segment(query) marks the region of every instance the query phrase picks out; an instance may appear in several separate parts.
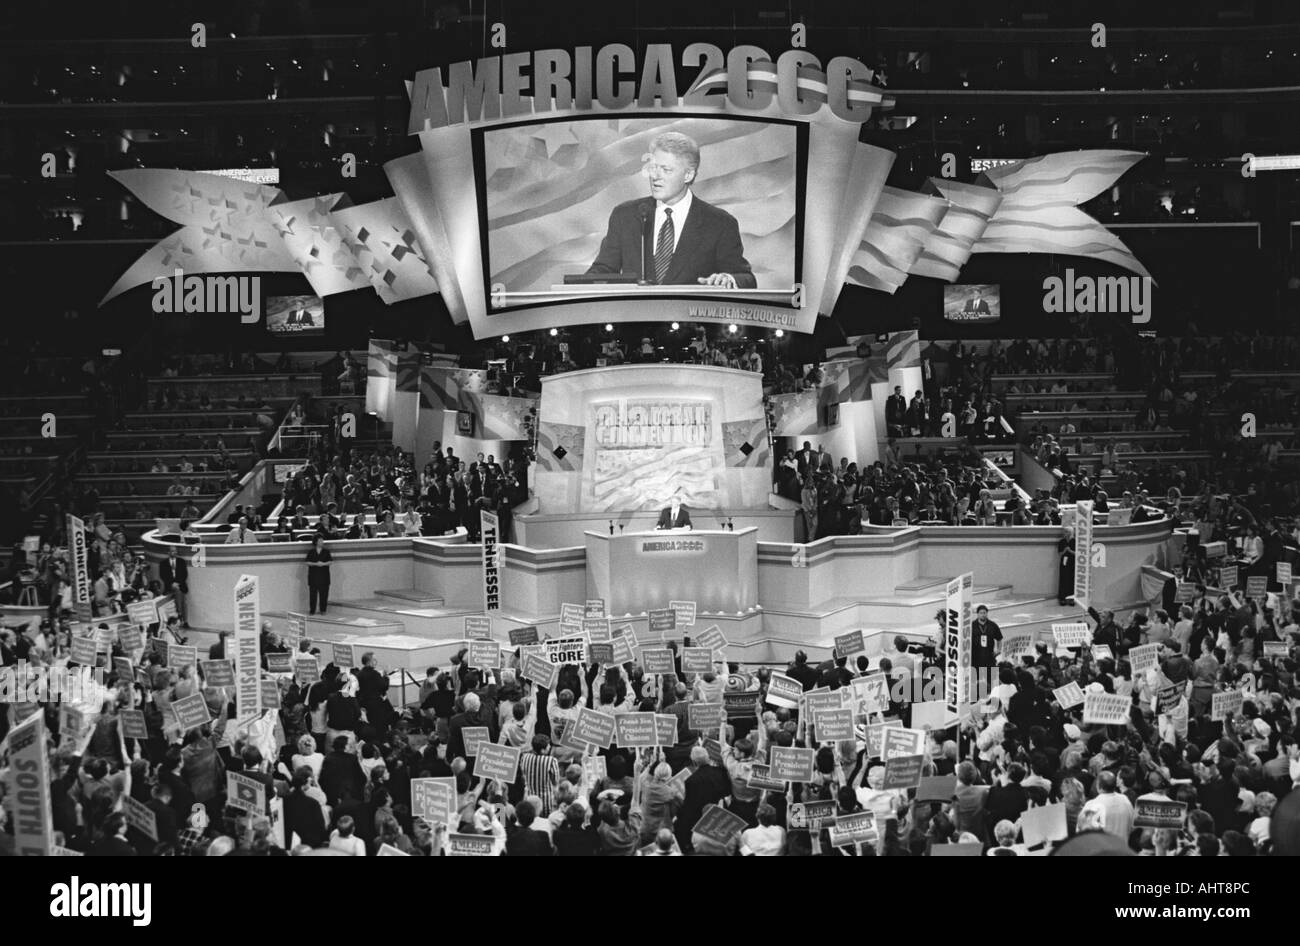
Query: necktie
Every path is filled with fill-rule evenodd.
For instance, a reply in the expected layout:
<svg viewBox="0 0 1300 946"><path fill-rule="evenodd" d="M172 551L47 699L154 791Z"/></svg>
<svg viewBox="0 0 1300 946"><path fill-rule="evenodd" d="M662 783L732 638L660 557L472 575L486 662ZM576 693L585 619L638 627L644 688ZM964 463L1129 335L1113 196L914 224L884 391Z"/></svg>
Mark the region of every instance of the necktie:
<svg viewBox="0 0 1300 946"><path fill-rule="evenodd" d="M662 283L667 273L674 251L675 233L671 208L665 208L665 219L658 232L655 254L656 283Z"/></svg>

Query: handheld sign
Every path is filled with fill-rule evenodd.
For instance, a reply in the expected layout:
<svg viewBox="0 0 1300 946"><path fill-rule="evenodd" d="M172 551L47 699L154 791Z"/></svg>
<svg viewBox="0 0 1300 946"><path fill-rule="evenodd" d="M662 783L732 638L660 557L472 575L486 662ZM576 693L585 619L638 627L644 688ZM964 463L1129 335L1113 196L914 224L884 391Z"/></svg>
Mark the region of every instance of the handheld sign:
<svg viewBox="0 0 1300 946"><path fill-rule="evenodd" d="M608 618L600 617L585 618L582 624L582 632L590 643L609 643L612 639Z"/></svg>
<svg viewBox="0 0 1300 946"><path fill-rule="evenodd" d="M883 753L882 758L887 762L894 758L902 756L925 755L927 733L922 730L894 727L884 730Z"/></svg>
<svg viewBox="0 0 1300 946"><path fill-rule="evenodd" d="M895 756L886 760L883 788L887 790L902 789L910 789L918 787L922 776L922 768L924 757L920 755L910 755L906 756Z"/></svg>
<svg viewBox="0 0 1300 946"><path fill-rule="evenodd" d="M1196 596L1196 585L1192 582L1180 582L1176 583L1176 590L1175 601L1178 603L1185 603L1193 601Z"/></svg>
<svg viewBox="0 0 1300 946"><path fill-rule="evenodd" d="M585 664L587 660L587 646L585 638L579 637L572 637L559 640L545 641L543 645L548 661L558 666L572 664Z"/></svg>
<svg viewBox="0 0 1300 946"><path fill-rule="evenodd" d="M653 633L663 634L675 630L677 626L676 619L676 612L671 609L653 609L648 612L649 629Z"/></svg>
<svg viewBox="0 0 1300 946"><path fill-rule="evenodd" d="M381 843L379 850L377 852L376 856L410 856L409 854L387 843Z"/></svg>
<svg viewBox="0 0 1300 946"><path fill-rule="evenodd" d="M1000 655L1002 659L1013 662L1018 659L1028 656L1033 656L1035 651L1034 638L1030 635L1021 634L1017 636L1005 638L1002 644Z"/></svg>
<svg viewBox="0 0 1300 946"><path fill-rule="evenodd" d="M97 642L94 637L73 637L71 641L71 661L80 664L91 667L95 666L98 652Z"/></svg>
<svg viewBox="0 0 1300 946"><path fill-rule="evenodd" d="M534 683L549 690L553 690L559 675L559 666L542 657L529 653L524 656L520 670L520 674Z"/></svg>
<svg viewBox="0 0 1300 946"><path fill-rule="evenodd" d="M302 655L294 659L294 672L296 681L300 687L313 684L320 679L320 669L315 657L310 655Z"/></svg>
<svg viewBox="0 0 1300 946"><path fill-rule="evenodd" d="M266 787L263 782L239 772L227 772L227 805L247 811L251 814L260 814L266 811Z"/></svg>
<svg viewBox="0 0 1300 946"><path fill-rule="evenodd" d="M659 745L656 724L655 714L651 712L635 712L615 715L616 729L615 741L620 748L647 748Z"/></svg>
<svg viewBox="0 0 1300 946"><path fill-rule="evenodd" d="M282 703L278 681L273 678L263 677L260 682L262 705L263 710L280 710Z"/></svg>
<svg viewBox="0 0 1300 946"><path fill-rule="evenodd" d="M834 654L836 658L847 657L865 650L864 638L861 630L856 630L845 634L836 636L834 640Z"/></svg>
<svg viewBox="0 0 1300 946"><path fill-rule="evenodd" d="M204 696L200 693L196 693L171 703L171 707L176 718L183 730L188 731L206 724L212 720Z"/></svg>
<svg viewBox="0 0 1300 946"><path fill-rule="evenodd" d="M581 707L573 728L573 737L582 742L609 749L615 738L615 715Z"/></svg>
<svg viewBox="0 0 1300 946"><path fill-rule="evenodd" d="M708 703L690 702L688 706L688 725L690 729L716 732L725 718L724 703Z"/></svg>
<svg viewBox="0 0 1300 946"><path fill-rule="evenodd" d="M468 726L461 729L466 757L476 757L482 744L491 744L490 731L487 726Z"/></svg>
<svg viewBox="0 0 1300 946"><path fill-rule="evenodd" d="M770 759L770 776L775 780L807 783L812 780L816 753L812 749L772 746L769 751Z"/></svg>
<svg viewBox="0 0 1300 946"><path fill-rule="evenodd" d="M136 709L123 709L118 713L121 723L123 737L142 740L148 740L148 732L144 712Z"/></svg>
<svg viewBox="0 0 1300 946"><path fill-rule="evenodd" d="M139 627L123 624L118 627L118 638L124 652L134 655L143 651L144 647L143 638Z"/></svg>
<svg viewBox="0 0 1300 946"><path fill-rule="evenodd" d="M119 680L132 680L134 675L134 667L131 660L126 657L112 657L114 671Z"/></svg>
<svg viewBox="0 0 1300 946"><path fill-rule="evenodd" d="M1087 624L1080 622L1071 622L1069 623L1053 623L1051 627L1057 646L1068 648L1080 647L1088 645L1091 639L1091 633Z"/></svg>
<svg viewBox="0 0 1300 946"><path fill-rule="evenodd" d="M749 718L755 716L755 704L759 697L761 691L755 690L748 691L726 691L723 695L723 703L728 719Z"/></svg>
<svg viewBox="0 0 1300 946"><path fill-rule="evenodd" d="M1157 691L1159 703L1159 712L1163 714L1171 713L1178 708L1184 695L1184 686L1177 684L1170 684L1169 686L1163 687Z"/></svg>
<svg viewBox="0 0 1300 946"><path fill-rule="evenodd" d="M1285 586L1291 583L1292 577L1292 565L1288 562L1282 562L1280 561L1276 563L1276 578L1279 583Z"/></svg>
<svg viewBox="0 0 1300 946"><path fill-rule="evenodd" d="M682 669L684 673L708 673L713 671L713 651L706 647L685 647L682 652Z"/></svg>
<svg viewBox="0 0 1300 946"><path fill-rule="evenodd" d="M655 714L655 722L657 733L658 745L666 747L676 746L677 740L678 718L672 714Z"/></svg>
<svg viewBox="0 0 1300 946"><path fill-rule="evenodd" d="M932 776L922 777L917 787L916 801L920 803L937 801L945 804L954 798L956 789L956 779L954 774L947 776Z"/></svg>
<svg viewBox="0 0 1300 946"><path fill-rule="evenodd" d="M850 683L854 699L854 711L856 717L866 717L873 713L883 713L890 703L889 682L888 678L883 672L875 672L855 679Z"/></svg>
<svg viewBox="0 0 1300 946"><path fill-rule="evenodd" d="M273 673L287 673L292 672L292 665L293 655L289 653L269 653L265 655L266 661L267 671Z"/></svg>
<svg viewBox="0 0 1300 946"><path fill-rule="evenodd" d="M1244 694L1238 690L1228 692L1212 694L1212 702L1211 721L1229 720L1241 711L1244 700Z"/></svg>
<svg viewBox="0 0 1300 946"><path fill-rule="evenodd" d="M610 645L611 649L610 664L620 665L635 662L635 653L633 648L634 638L630 626L625 626L628 632L615 634Z"/></svg>
<svg viewBox="0 0 1300 946"><path fill-rule="evenodd" d="M465 616L464 621L464 633L467 641L483 641L490 640L492 636L492 618L487 616Z"/></svg>
<svg viewBox="0 0 1300 946"><path fill-rule="evenodd" d="M865 811L837 817L828 825L830 844L835 847L842 847L859 843L874 843L878 837L875 821L875 812Z"/></svg>
<svg viewBox="0 0 1300 946"><path fill-rule="evenodd" d="M333 662L336 667L340 669L350 669L355 666L353 647L351 643L333 642L331 644L333 652Z"/></svg>
<svg viewBox="0 0 1300 946"><path fill-rule="evenodd" d="M776 706L788 708L797 708L803 693L803 688L800 682L780 672L773 671L770 676L767 690L766 701Z"/></svg>
<svg viewBox="0 0 1300 946"><path fill-rule="evenodd" d="M675 673L675 667L672 650L668 648L650 647L643 647L641 651L641 661L646 674L658 674Z"/></svg>
<svg viewBox="0 0 1300 946"><path fill-rule="evenodd" d="M1187 804L1170 800L1146 799L1138 799L1134 805L1134 827L1169 828L1181 829L1185 823L1187 815Z"/></svg>
<svg viewBox="0 0 1300 946"><path fill-rule="evenodd" d="M170 647L168 641L160 637L152 638L150 643L153 651L162 661L163 666L169 666L169 653Z"/></svg>
<svg viewBox="0 0 1300 946"><path fill-rule="evenodd" d="M520 628L513 628L509 630L509 643L513 647L536 644L540 642L537 628L534 625Z"/></svg>
<svg viewBox="0 0 1300 946"><path fill-rule="evenodd" d="M1219 568L1218 587L1225 591L1229 591L1235 586L1239 584L1239 570L1237 565L1224 565Z"/></svg>
<svg viewBox="0 0 1300 946"><path fill-rule="evenodd" d="M173 644L168 649L168 667L178 670L185 667L194 667L197 662L197 647Z"/></svg>
<svg viewBox="0 0 1300 946"><path fill-rule="evenodd" d="M581 623L585 616L585 610L583 605L572 603L562 603L560 619L561 627L571 626L575 629L581 629Z"/></svg>
<svg viewBox="0 0 1300 946"><path fill-rule="evenodd" d="M1092 691L1085 693L1084 706L1084 722L1088 724L1127 725L1130 720L1131 700L1129 696Z"/></svg>
<svg viewBox="0 0 1300 946"><path fill-rule="evenodd" d="M479 745L472 772L476 777L495 779L504 784L510 784L514 782L518 772L518 765L521 749L484 742Z"/></svg>
<svg viewBox="0 0 1300 946"><path fill-rule="evenodd" d="M1114 655L1110 647L1105 644L1094 644L1091 648L1092 657L1096 661L1107 660L1114 660Z"/></svg>
<svg viewBox="0 0 1300 946"><path fill-rule="evenodd" d="M669 602L669 609L674 612L675 620L675 627L683 628L692 626L696 623L697 613L697 605L695 601L674 600Z"/></svg>
<svg viewBox="0 0 1300 946"><path fill-rule="evenodd" d="M979 857L983 852L983 842L969 842L951 843L933 844L930 849L930 855L934 857L967 856Z"/></svg>
<svg viewBox="0 0 1300 946"><path fill-rule="evenodd" d="M1286 657L1289 653L1289 644L1285 641L1266 641L1262 643L1262 655L1265 657Z"/></svg>
<svg viewBox="0 0 1300 946"><path fill-rule="evenodd" d="M1026 846L1033 847L1041 843L1063 841L1069 836L1066 823L1067 807L1065 802L1026 809L1022 814L1020 821Z"/></svg>
<svg viewBox="0 0 1300 946"><path fill-rule="evenodd" d="M447 834L447 843L446 852L447 856L492 856L494 851L494 839L488 835L468 835L456 833Z"/></svg>
<svg viewBox="0 0 1300 946"><path fill-rule="evenodd" d="M501 648L498 642L487 640L470 640L467 656L468 667L482 669L498 669L501 665Z"/></svg>
<svg viewBox="0 0 1300 946"><path fill-rule="evenodd" d="M155 599L136 600L127 605L127 617L131 624L146 627L159 622L157 605Z"/></svg>
<svg viewBox="0 0 1300 946"><path fill-rule="evenodd" d="M750 788L761 790L785 791L787 787L785 782L771 778L769 765L762 763L752 763L746 781Z"/></svg>
<svg viewBox="0 0 1300 946"><path fill-rule="evenodd" d="M590 662L605 665L611 665L615 664L614 653L614 645L611 643L600 643L592 642L588 648L588 654Z"/></svg>
<svg viewBox="0 0 1300 946"><path fill-rule="evenodd" d="M868 758L883 758L884 752L884 735L887 730L902 727L902 721L898 719L889 719L879 723L875 723L867 725L867 746Z"/></svg>
<svg viewBox="0 0 1300 946"><path fill-rule="evenodd" d="M205 685L213 688L231 687L235 686L234 666L231 660L208 660L201 663L203 678Z"/></svg>
<svg viewBox="0 0 1300 946"><path fill-rule="evenodd" d="M737 815L714 804L706 806L694 827L693 832L725 846L747 827L745 820Z"/></svg>
<svg viewBox="0 0 1300 946"><path fill-rule="evenodd" d="M794 827L796 822L801 822L813 834L819 833L825 822L833 820L836 814L837 806L836 802L832 800L807 801L791 807L790 825Z"/></svg>
<svg viewBox="0 0 1300 946"><path fill-rule="evenodd" d="M412 813L417 817L432 825L452 825L452 820L456 813L456 794L455 779L451 777L424 777L411 780L412 806Z"/></svg>
<svg viewBox="0 0 1300 946"><path fill-rule="evenodd" d="M122 795L123 811L127 824L132 828L138 830L153 842L158 842L157 819L156 813L144 803L128 795Z"/></svg>
<svg viewBox="0 0 1300 946"><path fill-rule="evenodd" d="M722 653L729 643L717 624L708 627L692 636L692 641L695 646L708 647L716 653Z"/></svg>
<svg viewBox="0 0 1300 946"><path fill-rule="evenodd" d="M815 734L817 742L834 742L854 739L853 711L846 709L818 712L814 717Z"/></svg>
<svg viewBox="0 0 1300 946"><path fill-rule="evenodd" d="M804 694L805 708L814 722L818 713L838 710L844 707L844 696L849 692L843 689L833 690L826 688L809 691Z"/></svg>
<svg viewBox="0 0 1300 946"><path fill-rule="evenodd" d="M1144 674L1156 665L1160 644L1147 644L1131 648L1129 655L1130 664L1134 674Z"/></svg>
<svg viewBox="0 0 1300 946"><path fill-rule="evenodd" d="M584 618L604 618L606 615L606 607L604 599L601 598L585 599L584 612Z"/></svg>
<svg viewBox="0 0 1300 946"><path fill-rule="evenodd" d="M1256 598L1266 597L1268 580L1266 576L1253 575L1247 577L1247 586L1246 591L1247 597Z"/></svg>

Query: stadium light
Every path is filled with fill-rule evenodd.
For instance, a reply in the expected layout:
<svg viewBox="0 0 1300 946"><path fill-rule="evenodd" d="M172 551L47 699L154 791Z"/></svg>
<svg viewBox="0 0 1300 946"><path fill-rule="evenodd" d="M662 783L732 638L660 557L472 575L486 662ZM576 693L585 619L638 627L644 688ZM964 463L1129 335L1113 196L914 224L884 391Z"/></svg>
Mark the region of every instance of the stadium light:
<svg viewBox="0 0 1300 946"><path fill-rule="evenodd" d="M678 322L675 321L671 323L671 330L675 331L679 330L680 326Z"/></svg>
<svg viewBox="0 0 1300 946"><path fill-rule="evenodd" d="M504 334L501 339L503 343L507 343L510 341L510 337L508 334Z"/></svg>
<svg viewBox="0 0 1300 946"><path fill-rule="evenodd" d="M558 329L553 327L549 331L550 336L554 337L558 335Z"/></svg>
<svg viewBox="0 0 1300 946"><path fill-rule="evenodd" d="M735 334L738 330L738 326L734 323L728 324L728 332L731 334Z"/></svg>
<svg viewBox="0 0 1300 946"><path fill-rule="evenodd" d="M775 330L775 334L776 338L783 338L784 334L784 330L779 328Z"/></svg>
<svg viewBox="0 0 1300 946"><path fill-rule="evenodd" d="M613 327L611 323L606 323L604 327L606 332L613 332Z"/></svg>

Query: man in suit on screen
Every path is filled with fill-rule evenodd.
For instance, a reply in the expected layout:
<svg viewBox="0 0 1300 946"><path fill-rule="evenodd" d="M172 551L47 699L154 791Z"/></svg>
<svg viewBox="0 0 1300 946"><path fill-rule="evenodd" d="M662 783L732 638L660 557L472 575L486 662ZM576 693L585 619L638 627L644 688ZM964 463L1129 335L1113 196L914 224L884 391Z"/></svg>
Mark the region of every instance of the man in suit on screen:
<svg viewBox="0 0 1300 946"><path fill-rule="evenodd" d="M652 144L648 168L651 196L621 203L612 210L599 253L587 273L632 274L654 284L698 284L730 288L756 288L756 280L746 257L735 217L693 195L691 187L698 173L700 154L698 145L686 135L670 132L659 135Z"/></svg>
<svg viewBox="0 0 1300 946"><path fill-rule="evenodd" d="M686 507L681 504L680 491L674 493L669 506L661 510L656 527L657 530L684 528L688 529L692 528L690 516Z"/></svg>
<svg viewBox="0 0 1300 946"><path fill-rule="evenodd" d="M966 300L962 313L989 315L991 311L987 302L983 299L980 291L976 289L972 297Z"/></svg>

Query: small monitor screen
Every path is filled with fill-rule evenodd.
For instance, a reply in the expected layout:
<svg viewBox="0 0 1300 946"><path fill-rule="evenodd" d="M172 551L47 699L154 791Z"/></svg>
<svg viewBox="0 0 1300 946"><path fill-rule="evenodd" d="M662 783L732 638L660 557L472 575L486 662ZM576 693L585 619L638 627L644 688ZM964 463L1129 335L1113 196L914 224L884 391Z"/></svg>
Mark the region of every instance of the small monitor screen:
<svg viewBox="0 0 1300 946"><path fill-rule="evenodd" d="M1000 287L995 284L971 284L967 285L948 285L944 287L943 310L945 320L956 322L993 322L1000 319Z"/></svg>
<svg viewBox="0 0 1300 946"><path fill-rule="evenodd" d="M323 299L314 295L294 295L290 296L268 296L267 303L266 328L271 334L323 334L325 327L325 316Z"/></svg>

